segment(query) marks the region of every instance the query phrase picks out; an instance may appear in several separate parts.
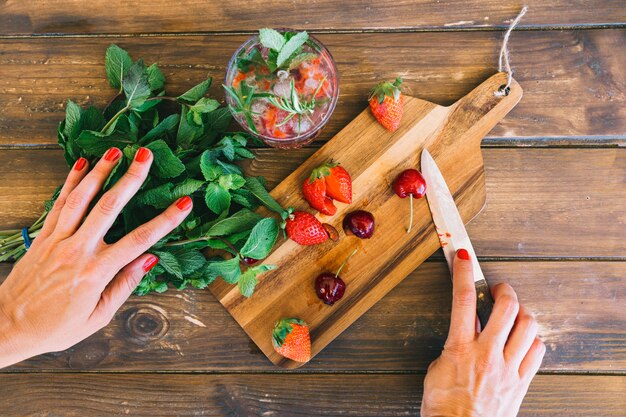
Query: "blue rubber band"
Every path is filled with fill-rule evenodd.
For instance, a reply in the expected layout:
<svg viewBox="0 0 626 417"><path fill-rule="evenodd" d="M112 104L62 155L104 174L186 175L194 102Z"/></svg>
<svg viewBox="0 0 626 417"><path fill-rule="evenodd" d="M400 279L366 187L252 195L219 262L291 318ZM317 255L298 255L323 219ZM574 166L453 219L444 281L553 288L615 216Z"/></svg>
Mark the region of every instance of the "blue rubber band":
<svg viewBox="0 0 626 417"><path fill-rule="evenodd" d="M21 232L24 242L25 249L28 250L30 247L32 243L32 242L29 236L29 229L28 227L24 227Z"/></svg>

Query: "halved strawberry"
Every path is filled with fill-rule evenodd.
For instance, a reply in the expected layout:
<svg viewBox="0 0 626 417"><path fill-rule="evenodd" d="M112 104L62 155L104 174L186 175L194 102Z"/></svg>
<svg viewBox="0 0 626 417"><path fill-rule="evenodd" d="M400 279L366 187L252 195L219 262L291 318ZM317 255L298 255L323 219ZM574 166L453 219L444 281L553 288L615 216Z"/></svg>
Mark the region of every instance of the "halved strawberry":
<svg viewBox="0 0 626 417"><path fill-rule="evenodd" d="M308 326L303 320L296 318L285 318L278 321L275 326L272 332L272 341L275 350L285 357L295 361L304 363L309 361L311 357L311 347L310 334Z"/></svg>
<svg viewBox="0 0 626 417"><path fill-rule="evenodd" d="M372 90L368 100L373 115L378 120L380 124L390 131L394 132L399 127L403 113L403 96L400 87L402 79L398 77L393 83L386 81L379 84Z"/></svg>
<svg viewBox="0 0 626 417"><path fill-rule="evenodd" d="M291 213L285 221L285 229L289 238L301 245L315 245L325 242L329 237L321 222L316 217L309 213L296 211L296 212Z"/></svg>
<svg viewBox="0 0 626 417"><path fill-rule="evenodd" d="M324 214L333 216L336 213L337 209L334 205L331 199L326 196L327 186L326 188L326 183L323 178L314 178L313 175L309 178L305 179L302 186L303 194L310 206Z"/></svg>
<svg viewBox="0 0 626 417"><path fill-rule="evenodd" d="M326 189L326 195L335 200L348 204L352 203L352 182L349 173L342 167L339 164L330 162L326 164L329 168L329 175L325 175Z"/></svg>

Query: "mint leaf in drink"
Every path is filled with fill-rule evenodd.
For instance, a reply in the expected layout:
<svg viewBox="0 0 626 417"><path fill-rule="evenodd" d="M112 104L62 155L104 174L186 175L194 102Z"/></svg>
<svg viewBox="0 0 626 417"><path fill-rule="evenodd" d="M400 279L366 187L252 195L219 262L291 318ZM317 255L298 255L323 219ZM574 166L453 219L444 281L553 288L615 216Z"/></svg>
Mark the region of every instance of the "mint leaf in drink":
<svg viewBox="0 0 626 417"><path fill-rule="evenodd" d="M295 68L304 62L314 59L318 57L315 53L306 52L302 52L302 53L295 55L289 62L288 69L290 70Z"/></svg>
<svg viewBox="0 0 626 417"><path fill-rule="evenodd" d="M216 183L209 183L206 190L205 197L205 201L208 208L215 213L219 214L225 211L230 207L231 199L230 192Z"/></svg>
<svg viewBox="0 0 626 417"><path fill-rule="evenodd" d="M276 241L279 231L278 225L275 219L271 218L264 218L255 225L245 244L240 251L242 256L257 259L263 259L268 256Z"/></svg>
<svg viewBox="0 0 626 417"><path fill-rule="evenodd" d="M209 260L206 265L203 272L203 277L210 283L214 281L218 277L220 277L229 284L233 284L237 282L241 274L239 263L240 261L238 257L227 260Z"/></svg>
<svg viewBox="0 0 626 417"><path fill-rule="evenodd" d="M121 89L122 82L126 73L132 65L132 59L126 51L114 44L113 44L108 47L105 56L105 68L109 84L116 89Z"/></svg>
<svg viewBox="0 0 626 417"><path fill-rule="evenodd" d="M266 207L271 210L277 213L282 215L285 211L268 192L263 185L259 179L254 177L246 178L246 183L245 187Z"/></svg>
<svg viewBox="0 0 626 417"><path fill-rule="evenodd" d="M276 64L278 68L282 67L292 55L298 51L305 43L309 37L307 31L297 33L288 40L280 51L276 59Z"/></svg>
<svg viewBox="0 0 626 417"><path fill-rule="evenodd" d="M213 79L209 77L209 78L197 85L178 97L178 99L187 102L192 102L194 103L201 99L207 93Z"/></svg>
<svg viewBox="0 0 626 417"><path fill-rule="evenodd" d="M156 63L154 63L147 68L148 80L151 91L157 91L163 89L165 81L165 78L162 72L158 67Z"/></svg>
<svg viewBox="0 0 626 417"><path fill-rule="evenodd" d="M146 145L146 147L152 151L153 155L153 163L150 170L155 176L162 178L172 178L176 177L185 171L185 166L182 162L172 151L165 141L161 140L157 140Z"/></svg>
<svg viewBox="0 0 626 417"><path fill-rule="evenodd" d="M259 39L261 43L264 47L272 49L276 51L280 51L286 43L284 36L279 32L273 29L269 28L264 28L259 30Z"/></svg>
<svg viewBox="0 0 626 417"><path fill-rule="evenodd" d="M241 293L243 295L246 297L250 297L253 293L256 286L258 282L257 276L263 273L278 268L274 265L267 265L264 264L248 268L239 278L238 282L238 286Z"/></svg>
<svg viewBox="0 0 626 417"><path fill-rule="evenodd" d="M151 94L150 85L148 81L148 74L145 66L142 60L139 60L130 67L126 76L122 81L122 85L126 98L127 108L137 108L141 106Z"/></svg>

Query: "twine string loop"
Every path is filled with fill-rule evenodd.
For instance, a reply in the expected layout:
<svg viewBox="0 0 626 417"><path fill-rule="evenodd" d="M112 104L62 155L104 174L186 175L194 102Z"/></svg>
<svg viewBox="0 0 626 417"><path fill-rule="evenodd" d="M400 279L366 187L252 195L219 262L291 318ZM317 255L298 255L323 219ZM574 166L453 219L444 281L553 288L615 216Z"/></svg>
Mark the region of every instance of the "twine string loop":
<svg viewBox="0 0 626 417"><path fill-rule="evenodd" d="M499 61L498 72L507 72L507 83L494 92L494 95L499 97L509 95L510 87L512 80L513 71L511 68L508 46L508 42L512 31L519 23L528 10L528 6L524 6L516 17L511 23L504 36L499 56Z"/></svg>

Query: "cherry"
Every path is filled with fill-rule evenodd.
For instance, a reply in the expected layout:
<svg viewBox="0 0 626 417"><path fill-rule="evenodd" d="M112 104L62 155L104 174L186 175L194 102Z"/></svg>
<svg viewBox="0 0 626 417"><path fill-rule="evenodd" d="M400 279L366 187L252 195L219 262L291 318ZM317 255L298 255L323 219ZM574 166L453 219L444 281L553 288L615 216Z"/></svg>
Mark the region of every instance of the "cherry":
<svg viewBox="0 0 626 417"><path fill-rule="evenodd" d="M343 221L343 227L346 234L353 234L362 239L369 239L373 235L375 227L375 223L373 215L369 212L362 210L357 210L346 215Z"/></svg>
<svg viewBox="0 0 626 417"><path fill-rule="evenodd" d="M415 169L407 169L398 175L398 176L394 182L392 187L396 195L402 198L410 197L410 221L407 233L411 231L413 220L413 198L422 198L426 192L426 181L420 172Z"/></svg>
<svg viewBox="0 0 626 417"><path fill-rule="evenodd" d="M317 295L325 304L332 305L343 297L346 286L345 282L339 277L334 274L326 271L318 276L315 281L315 286Z"/></svg>
<svg viewBox="0 0 626 417"><path fill-rule="evenodd" d="M244 257L242 260L243 263L247 265L253 265L255 264L260 260L252 258L248 257Z"/></svg>
<svg viewBox="0 0 626 417"><path fill-rule="evenodd" d="M339 274L350 258L356 253L357 249L355 249L347 258L339 268L335 274L328 272L324 272L317 277L315 281L315 288L317 296L326 304L331 306L342 298L345 292L346 286L345 282L339 277Z"/></svg>

